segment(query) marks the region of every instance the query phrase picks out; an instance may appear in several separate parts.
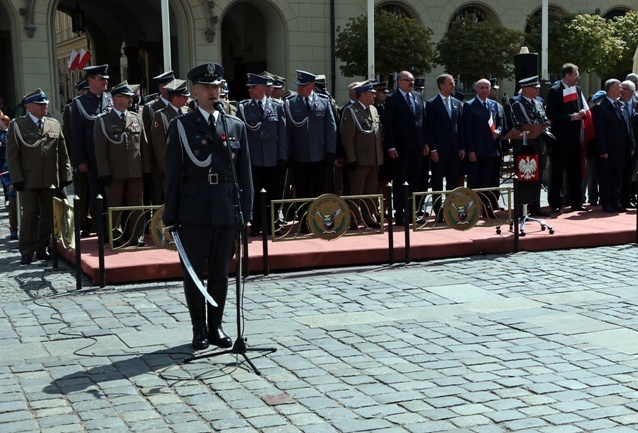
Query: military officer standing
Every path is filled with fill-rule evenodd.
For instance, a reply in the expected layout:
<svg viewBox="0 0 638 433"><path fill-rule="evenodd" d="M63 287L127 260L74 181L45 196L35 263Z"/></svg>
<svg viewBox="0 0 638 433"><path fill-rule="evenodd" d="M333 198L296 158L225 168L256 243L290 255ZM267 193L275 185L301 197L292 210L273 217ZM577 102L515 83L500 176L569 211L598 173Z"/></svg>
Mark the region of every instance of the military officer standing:
<svg viewBox="0 0 638 433"><path fill-rule="evenodd" d="M61 126L58 121L47 116L48 101L41 88L24 97L23 102L26 106L27 114L12 121L9 125L7 137L7 161L14 188L18 191L22 212L20 220L19 248L21 256L20 264L26 265L32 262L34 251L38 260L50 259L50 254L45 250L50 243L53 220L50 186L63 187L71 184L72 176L68 155Z"/></svg>
<svg viewBox="0 0 638 433"><path fill-rule="evenodd" d="M191 113L177 118L169 124L165 176L165 209L163 218L164 226L176 228L194 270L200 279L207 273L207 290L219 307L206 306L205 299L188 273L184 270L184 289L193 329L193 347L198 350L205 349L210 343L219 347L232 347L232 340L223 331L222 320L228 287L228 270L234 251L237 228L231 162L235 168L241 196L240 203L245 222L251 219L253 198L253 191L249 152L245 124L234 116L226 116L228 134L224 132L222 119L215 106L218 100L224 69L220 64L209 63L198 66L189 71L188 78L193 84L192 91L198 102L198 108ZM231 147L232 157L230 162L227 145Z"/></svg>
<svg viewBox="0 0 638 433"><path fill-rule="evenodd" d="M135 91L124 81L111 89L111 94L113 98L113 109L109 112L99 116L96 120L94 139L99 182L104 185L106 192L107 207L132 206L143 206L143 175L151 172L150 150L141 116L129 110L132 104ZM122 237L125 232L129 235L134 245L144 246L143 234L144 230L143 211L137 210L130 213L128 220L132 223L125 227L120 219L121 211L112 212L115 225L113 229L114 244L118 246L126 243Z"/></svg>
<svg viewBox="0 0 638 433"><path fill-rule="evenodd" d="M105 196L103 189L98 183L97 165L93 138L95 118L100 114L109 111L112 107L112 96L107 92L108 82L108 64L97 66L92 66L84 68L87 78L89 90L86 94L79 96L74 99L71 111L71 123L73 142L73 165L79 173L86 173L88 177L89 189L90 212L94 225L97 220L97 209L95 200L98 194Z"/></svg>
<svg viewBox="0 0 638 433"><path fill-rule="evenodd" d="M541 86L538 75L519 80L519 84L521 88L521 93L511 99L512 115L516 125L534 124L550 125L541 103L537 98ZM540 204L541 186L541 180L547 164L547 147L543 134L537 138L527 140L528 149L523 149L522 140L514 140L515 154L531 154L538 155L538 180L521 184L522 199L521 203L530 204L529 213L533 216L547 217L551 215L542 209Z"/></svg>
<svg viewBox="0 0 638 433"><path fill-rule="evenodd" d="M378 180L379 168L383 161L383 148L381 122L377 111L373 104L375 99L375 91L370 81L364 81L354 88L357 100L343 110L340 129L341 140L346 156L346 165L349 177L350 194L355 195L374 194L378 192ZM381 226L373 217L376 212L376 206L371 200L361 206L361 211L354 214L360 215L367 226L377 228Z"/></svg>
<svg viewBox="0 0 638 433"><path fill-rule="evenodd" d="M156 112L167 107L169 104L168 93L166 87L167 84L175 79L173 70L169 70L159 75L153 77L153 82L157 85L159 93L156 98L143 106L142 111L143 124L148 136L147 138L151 147L151 152L155 151L151 133L153 123ZM151 155L151 162L152 164L151 175L146 177L144 181L144 203L156 205L163 203L163 189L162 180L160 174L160 169L157 162L162 156Z"/></svg>
<svg viewBox="0 0 638 433"><path fill-rule="evenodd" d="M185 80L176 79L168 83L164 88L167 93L167 97L169 101L169 105L164 108L160 109L155 113L151 129L154 165L158 167L160 172L161 184L163 185L164 174L165 170L165 161L167 134L169 124L174 118L187 113L191 111L187 105L190 94ZM161 203L163 203L164 192L161 190Z"/></svg>
<svg viewBox="0 0 638 433"><path fill-rule="evenodd" d="M303 71L297 70L298 77L296 81L298 88L298 94L285 100L284 105L287 116L289 151L293 168L296 192L298 198L312 198L326 193L327 168L332 166L336 158L336 124L328 97L319 94L314 91L316 75ZM302 232L310 233L305 223L305 218L302 218L301 225ZM304 213L302 207L301 216Z"/></svg>
<svg viewBox="0 0 638 433"><path fill-rule="evenodd" d="M238 117L245 122L247 131L247 138L251 156L252 176L254 191L257 193L265 189L268 201L281 198L281 188L279 184L280 170L286 168L288 156L288 146L285 116L282 105L266 96L266 88L272 84L271 78L249 73L247 85L249 94L252 98L241 101L238 106ZM259 202L254 205L253 218L251 222L251 236L256 236L267 228L262 227L262 210ZM267 221L268 227L271 221Z"/></svg>

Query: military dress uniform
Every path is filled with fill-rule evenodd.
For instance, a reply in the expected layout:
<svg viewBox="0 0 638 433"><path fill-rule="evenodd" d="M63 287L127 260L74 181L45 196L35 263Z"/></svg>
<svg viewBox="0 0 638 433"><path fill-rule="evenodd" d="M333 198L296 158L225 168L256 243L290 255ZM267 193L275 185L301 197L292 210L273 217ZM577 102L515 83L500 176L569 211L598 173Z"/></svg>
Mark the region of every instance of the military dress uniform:
<svg viewBox="0 0 638 433"><path fill-rule="evenodd" d="M28 113L23 116L13 120L9 125L7 137L7 161L13 184L18 192L22 211L20 222L19 247L23 265L30 263L35 252L38 259L48 258L46 248L50 243L53 220L50 186L63 187L69 185L73 179L61 125L57 120L44 116L39 127L36 119ZM31 94L26 96L24 102L47 103L46 95L39 89Z"/></svg>
<svg viewBox="0 0 638 433"><path fill-rule="evenodd" d="M119 115L114 109L97 117L94 136L95 149L99 181L103 183L106 191L106 202L108 207L131 206L143 206L143 175L151 172L150 150L141 116L129 110ZM130 212L128 220L133 223L133 228L129 225L125 228L120 220L121 211L113 212L114 231L113 235L116 240L115 245L122 244L121 236L127 227L134 245L143 246L144 223L142 209ZM111 92L119 92L122 84L115 87ZM126 83L125 88L130 89Z"/></svg>
<svg viewBox="0 0 638 433"><path fill-rule="evenodd" d="M95 224L97 212L95 197L99 194L103 196L105 195L103 188L98 184L97 165L93 138L95 119L101 114L111 110L113 103L110 93L105 92L99 97L89 91L85 94L74 98L71 110L71 126L73 141L73 158L72 163L76 171L80 164L88 164L88 175L90 212ZM93 67L92 73L108 78L106 74L108 69L108 65L103 65L99 67Z"/></svg>
<svg viewBox="0 0 638 433"><path fill-rule="evenodd" d="M208 306L207 313L205 300L184 268L184 290L193 328L193 346L197 349L207 348L209 340L220 347L230 347L233 343L223 332L221 325L228 287L228 270L234 251L236 231L234 188L230 164L234 165L241 195L240 203L245 222L251 219L253 196L252 179L246 129L244 123L236 117L226 116L228 131L227 137L218 112L211 116L213 125L209 124L209 113L197 107L193 112L177 118L169 124L166 154L165 181L165 210L163 214L163 222L166 227L176 227L186 253L197 275L202 279L207 274L207 289L219 307ZM218 64L203 64L190 71L188 77L193 83L210 84L219 84L224 69ZM232 152L232 162L229 161L228 145Z"/></svg>
<svg viewBox="0 0 638 433"><path fill-rule="evenodd" d="M328 97L313 91L307 101L299 95L291 96L283 102L287 117L287 122L290 160L293 165L297 198L303 198L316 197L326 192L326 165L331 166L336 158L336 123ZM314 81L314 75L298 71L300 76L296 83L302 83L310 77Z"/></svg>
<svg viewBox="0 0 638 433"><path fill-rule="evenodd" d="M247 99L240 102L238 106L238 118L246 123L248 145L250 150L253 186L254 192L259 193L262 189L266 190L268 203L272 200L281 198L280 169L286 167L288 156L288 144L285 114L282 105L265 96L264 100L256 101L252 99ZM251 235L258 235L260 230L265 230L262 226L262 214L261 203L257 202L254 207L253 218L251 224ZM249 74L249 82L259 82L267 78ZM270 227L270 214L268 213L267 223Z"/></svg>
<svg viewBox="0 0 638 433"><path fill-rule="evenodd" d="M521 203L530 204L530 213L535 216L550 216L541 209L540 199L541 191L541 180L545 169L547 165L547 147L543 134L537 138L527 140L527 149L523 148L522 140L515 140L513 144L515 148L515 154L520 155L525 154L538 155L539 164L538 171L538 181L520 183ZM536 99L530 99L521 94L511 98L512 116L516 125L535 124L550 125L541 102ZM519 80L520 87L525 87L530 86L541 87L537 76Z"/></svg>
<svg viewBox="0 0 638 433"><path fill-rule="evenodd" d="M372 105L366 107L358 101L343 110L340 128L341 140L346 156L346 167L348 167L350 194L355 195L374 194L378 193L378 180L379 170L384 158L381 122L376 108ZM368 226L379 226L372 216L376 209L371 202L364 206L362 204L361 216ZM354 89L359 93L365 91L372 90L372 84L365 82Z"/></svg>

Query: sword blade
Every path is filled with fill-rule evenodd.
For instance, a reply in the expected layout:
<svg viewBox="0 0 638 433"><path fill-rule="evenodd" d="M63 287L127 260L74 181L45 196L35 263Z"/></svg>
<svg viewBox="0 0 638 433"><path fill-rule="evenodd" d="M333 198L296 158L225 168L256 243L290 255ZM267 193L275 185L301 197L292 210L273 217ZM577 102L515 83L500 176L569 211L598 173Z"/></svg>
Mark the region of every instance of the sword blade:
<svg viewBox="0 0 638 433"><path fill-rule="evenodd" d="M181 258L185 268L199 290L205 298L207 302L211 304L212 306L217 307L218 305L214 300L208 293L202 282L197 275L186 253L180 238L177 232L174 228L171 232L180 257Z"/></svg>

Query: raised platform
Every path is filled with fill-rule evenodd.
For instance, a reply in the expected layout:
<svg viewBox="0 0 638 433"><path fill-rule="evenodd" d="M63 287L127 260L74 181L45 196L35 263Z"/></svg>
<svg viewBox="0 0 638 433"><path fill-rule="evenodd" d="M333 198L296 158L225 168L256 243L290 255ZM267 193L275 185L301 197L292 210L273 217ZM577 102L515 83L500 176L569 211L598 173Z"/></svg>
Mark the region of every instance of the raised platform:
<svg viewBox="0 0 638 433"><path fill-rule="evenodd" d="M519 247L521 251L534 251L624 244L636 242L637 210L622 214L606 214L598 206L587 212L563 213L545 219L555 230L554 235L541 230L538 224L531 223L526 226L526 236L520 238ZM315 268L378 264L389 262L388 232L381 235L343 237L332 241L313 239L277 242L268 242L270 272ZM410 255L412 261L483 254L506 254L514 251L514 235L505 224L501 234L496 234L495 227L477 227L463 232L451 229L410 232ZM105 248L105 268L106 284L152 281L181 278L182 272L177 252L163 249L154 249L113 252ZM93 284L99 284L97 237L81 239L82 269L92 280ZM251 274L263 272L263 250L261 238L249 237L249 266ZM402 229L394 228L394 262L405 261L405 237ZM60 249L62 256L71 263L75 262L74 250Z"/></svg>

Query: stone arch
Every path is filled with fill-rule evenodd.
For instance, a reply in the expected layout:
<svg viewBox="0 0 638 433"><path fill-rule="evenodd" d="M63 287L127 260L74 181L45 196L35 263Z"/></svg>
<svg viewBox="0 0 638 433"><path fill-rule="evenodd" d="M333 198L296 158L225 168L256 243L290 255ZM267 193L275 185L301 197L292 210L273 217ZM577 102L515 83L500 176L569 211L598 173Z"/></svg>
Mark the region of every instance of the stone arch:
<svg viewBox="0 0 638 433"><path fill-rule="evenodd" d="M286 76L288 72L288 22L283 15L280 8L271 2L263 0L242 0L231 4L224 10L221 19L221 62L225 69L225 74L230 90L231 99L243 99L246 95L244 86L247 72L259 73L265 70L280 75Z"/></svg>
<svg viewBox="0 0 638 433"><path fill-rule="evenodd" d="M463 14L467 14L472 16L479 21L490 20L500 24L501 22L499 17L493 9L486 4L473 2L464 4L459 7L451 14L446 27L448 30L453 21Z"/></svg>

